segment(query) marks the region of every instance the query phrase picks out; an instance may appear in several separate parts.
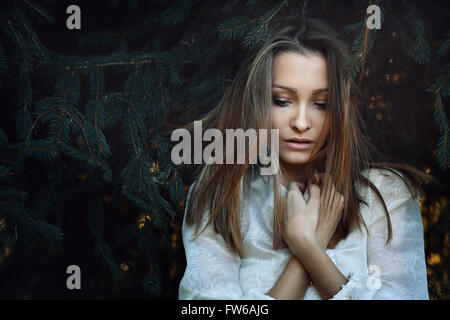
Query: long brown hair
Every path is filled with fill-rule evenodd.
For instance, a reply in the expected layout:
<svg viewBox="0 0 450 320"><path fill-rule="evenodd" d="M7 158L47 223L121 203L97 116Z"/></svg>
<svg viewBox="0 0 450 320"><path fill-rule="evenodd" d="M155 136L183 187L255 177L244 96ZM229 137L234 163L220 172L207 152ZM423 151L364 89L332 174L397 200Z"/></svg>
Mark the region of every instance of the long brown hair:
<svg viewBox="0 0 450 320"><path fill-rule="evenodd" d="M365 169L382 168L389 170L400 177L405 182L414 198L424 193L420 183L433 178L417 169L407 164L379 160L384 159L377 151L365 134L365 127L360 114L361 93L344 66L348 57L348 47L335 31L321 20L316 18L305 18L300 21L298 15L284 17L272 26L272 36L254 49L240 67L230 87L224 94L218 105L202 119L203 130L215 127L225 134L225 129L271 129L272 85L272 63L275 56L282 52L294 52L304 54L318 54L324 57L327 64L329 84L329 96L326 122L320 138L305 168L306 177L317 182L314 177L314 168L331 176L339 192L344 196L345 202L341 220L336 231L337 240L344 239L355 226L361 229L361 223L367 230L358 208L363 201L358 194L357 185L366 185L376 193L384 207L388 226L388 243L392 236L391 224L386 205L379 191L362 173ZM250 164L248 154L245 164L204 164L201 168L191 192L186 213L185 220L188 225L195 225L197 237L207 226L212 225L215 232L221 235L231 251L242 256L246 255L241 238L240 206L244 183L249 181L260 164ZM282 170L273 176L274 206L274 227L273 244L275 250L285 246L281 233L283 209L280 184L284 183ZM324 195L326 207L331 200L329 195Z"/></svg>

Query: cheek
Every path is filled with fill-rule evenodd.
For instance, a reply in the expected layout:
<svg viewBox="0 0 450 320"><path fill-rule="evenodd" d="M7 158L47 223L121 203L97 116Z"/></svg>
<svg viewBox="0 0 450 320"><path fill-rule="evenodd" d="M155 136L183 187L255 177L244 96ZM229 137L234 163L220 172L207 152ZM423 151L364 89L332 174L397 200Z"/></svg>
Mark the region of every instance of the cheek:
<svg viewBox="0 0 450 320"><path fill-rule="evenodd" d="M280 129L285 125L284 121L285 122L282 112L280 112L280 110L273 108L272 109L272 128L276 129Z"/></svg>
<svg viewBox="0 0 450 320"><path fill-rule="evenodd" d="M319 119L318 124L318 128L320 129L319 131L324 127L325 123L325 117L323 117Z"/></svg>
<svg viewBox="0 0 450 320"><path fill-rule="evenodd" d="M323 114L320 118L318 122L319 122L319 123L318 127L321 129L318 131L322 130L322 129L325 125L326 118L326 114L324 112Z"/></svg>
<svg viewBox="0 0 450 320"><path fill-rule="evenodd" d="M318 129L319 133L325 124L326 118L326 114L325 112L321 112L314 115L316 116L313 119L313 126Z"/></svg>

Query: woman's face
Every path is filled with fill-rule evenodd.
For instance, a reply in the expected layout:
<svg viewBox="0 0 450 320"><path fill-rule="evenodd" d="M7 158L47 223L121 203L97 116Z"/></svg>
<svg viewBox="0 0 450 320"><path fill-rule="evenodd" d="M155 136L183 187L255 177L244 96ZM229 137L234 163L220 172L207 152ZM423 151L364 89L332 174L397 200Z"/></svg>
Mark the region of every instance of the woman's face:
<svg viewBox="0 0 450 320"><path fill-rule="evenodd" d="M276 55L273 60L272 77L272 128L279 129L279 152L281 165L286 167L304 164L309 160L313 148L320 135L321 130L324 125L327 111L328 81L326 60L322 56L316 55L307 56L299 53L285 52ZM298 139L308 139L310 143L301 143Z"/></svg>

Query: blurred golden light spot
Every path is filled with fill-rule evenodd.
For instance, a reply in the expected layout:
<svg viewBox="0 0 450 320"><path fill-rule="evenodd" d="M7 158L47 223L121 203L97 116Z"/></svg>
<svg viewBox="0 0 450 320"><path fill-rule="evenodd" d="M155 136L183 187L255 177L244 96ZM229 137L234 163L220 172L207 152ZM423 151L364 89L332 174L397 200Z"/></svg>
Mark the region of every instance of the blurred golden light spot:
<svg viewBox="0 0 450 320"><path fill-rule="evenodd" d="M125 272L129 270L129 266L125 263L121 263L120 265L120 269Z"/></svg>
<svg viewBox="0 0 450 320"><path fill-rule="evenodd" d="M151 218L148 214L144 213L139 217L137 221L139 229L142 229L144 227L146 223L151 222L152 219Z"/></svg>
<svg viewBox="0 0 450 320"><path fill-rule="evenodd" d="M397 73L393 75L392 78L392 83L393 81L396 85L398 83L399 79L399 74Z"/></svg>
<svg viewBox="0 0 450 320"><path fill-rule="evenodd" d="M171 265L169 269L170 276L173 278L177 277L176 276L176 267L175 265Z"/></svg>
<svg viewBox="0 0 450 320"><path fill-rule="evenodd" d="M377 113L376 116L377 120L379 121L383 119L383 117L381 113Z"/></svg>
<svg viewBox="0 0 450 320"><path fill-rule="evenodd" d="M443 210L443 209L447 207L447 200L445 197L441 197L439 200L435 201L434 202L429 208L430 218L431 221L434 225L438 220L440 215Z"/></svg>
<svg viewBox="0 0 450 320"><path fill-rule="evenodd" d="M1 219L0 220L0 231L2 231L6 226L6 222L4 218L3 218Z"/></svg>
<svg viewBox="0 0 450 320"><path fill-rule="evenodd" d="M388 106L388 104L383 101L379 100L377 103L377 107L383 108L387 108Z"/></svg>
<svg viewBox="0 0 450 320"><path fill-rule="evenodd" d="M428 166L425 170L425 173L430 174L431 170Z"/></svg>
<svg viewBox="0 0 450 320"><path fill-rule="evenodd" d="M427 262L428 264L432 265L439 264L441 262L441 258L439 254L435 253L430 253L432 254L428 257Z"/></svg>
<svg viewBox="0 0 450 320"><path fill-rule="evenodd" d="M393 82L396 84L398 84L402 82L406 79L407 75L405 72L402 72L394 74L393 79L394 77Z"/></svg>
<svg viewBox="0 0 450 320"><path fill-rule="evenodd" d="M426 233L428 229L428 220L424 217L422 217L422 222L424 230L424 233Z"/></svg>
<svg viewBox="0 0 450 320"><path fill-rule="evenodd" d="M171 241L172 239L171 244L172 248L176 248L177 246L177 240L178 238L177 233L173 233L171 237Z"/></svg>
<svg viewBox="0 0 450 320"><path fill-rule="evenodd" d="M150 167L150 172L154 173L155 172L160 169L159 164L158 162L153 162L152 165L151 169Z"/></svg>
<svg viewBox="0 0 450 320"><path fill-rule="evenodd" d="M83 180L87 180L89 176L87 173L82 173L84 174L78 174L76 177L79 179Z"/></svg>
<svg viewBox="0 0 450 320"><path fill-rule="evenodd" d="M425 196L424 198L423 196L419 198L419 205L421 212L424 208Z"/></svg>

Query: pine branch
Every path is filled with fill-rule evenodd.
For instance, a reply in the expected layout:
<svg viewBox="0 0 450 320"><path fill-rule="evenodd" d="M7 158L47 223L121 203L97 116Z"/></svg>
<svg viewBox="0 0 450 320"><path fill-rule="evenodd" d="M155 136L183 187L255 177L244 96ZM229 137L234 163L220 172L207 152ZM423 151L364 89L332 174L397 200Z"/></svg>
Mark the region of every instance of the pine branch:
<svg viewBox="0 0 450 320"><path fill-rule="evenodd" d="M366 62L366 56L368 43L369 35L369 29L366 27L364 35L364 41L362 51L362 55L361 59L362 63L360 73L358 85L359 88L361 88L364 75L365 68Z"/></svg>
<svg viewBox="0 0 450 320"><path fill-rule="evenodd" d="M251 31L247 33L242 42L242 46L247 49L251 49L255 47L257 43L265 40L270 34L269 24L270 24L272 20L277 14L281 12L281 10L286 8L287 4L287 0L284 0L276 5L270 10L258 19L259 23Z"/></svg>
<svg viewBox="0 0 450 320"><path fill-rule="evenodd" d="M29 36L32 40L35 46L38 50L41 56L41 57L45 58L46 56L45 52L43 50L39 44L40 41L39 41L37 36L32 30L28 23L25 21L18 8L16 5L14 5L17 15L20 19L24 28L27 32Z"/></svg>
<svg viewBox="0 0 450 320"><path fill-rule="evenodd" d="M438 58L443 59L447 58L447 54L449 53L450 49L450 30L448 30L444 37L444 40L442 44L437 52L438 54Z"/></svg>
<svg viewBox="0 0 450 320"><path fill-rule="evenodd" d="M425 27L424 26L421 19L417 13L417 9L415 5L408 1L402 1L405 14L405 19L410 26L411 30L414 31L412 40L414 40L412 47L413 51L412 53L414 58L417 63L424 64L429 63L430 59L430 47L426 39Z"/></svg>
<svg viewBox="0 0 450 320"><path fill-rule="evenodd" d="M103 130L105 123L104 103L103 97L105 94L105 83L104 76L103 72L96 68L95 71L91 71L89 74L90 90L91 99L87 103L85 112L86 116L89 120L92 126L87 126L88 130L95 130L91 133L88 131L89 135L96 135L96 144L97 154L102 154L106 157L110 156L110 151L104 135Z"/></svg>
<svg viewBox="0 0 450 320"><path fill-rule="evenodd" d="M438 154L437 156L439 165L441 169L446 171L446 169L450 167L450 127L448 119L445 114L444 109L440 95L441 94L436 94L435 112L434 117L435 115L435 120L438 125L441 136L438 145Z"/></svg>
<svg viewBox="0 0 450 320"><path fill-rule="evenodd" d="M51 225L42 219L35 217L33 213L28 208L24 207L22 203L0 201L0 211L5 213L10 216L22 222L26 226L30 228L39 234L46 239L54 243L61 241L63 235L62 231L58 228Z"/></svg>
<svg viewBox="0 0 450 320"><path fill-rule="evenodd" d="M103 208L101 200L96 199L92 199L90 202L88 211L89 225L92 233L94 237L95 247L98 253L102 260L109 268L114 280L120 280L122 277L122 272L118 264L113 257L110 247L105 239L105 235L104 225L105 227Z"/></svg>
<svg viewBox="0 0 450 320"><path fill-rule="evenodd" d="M168 55L165 53L153 53L151 54L146 54L142 55L136 54L134 57L132 53L125 59L121 59L112 55L109 57L99 56L97 59L93 58L93 60L97 60L99 58L105 61L103 62L93 62L90 60L86 60L82 61L83 58L79 57L80 61L73 61L73 63L65 64L43 63L39 64L38 67L43 68L51 69L55 69L63 71L77 71L100 68L119 67L130 67L128 66L138 67L144 65L157 63L161 64L169 62L171 60L162 58ZM193 62L190 60L186 60L182 63L190 64ZM65 57L61 56L60 55L59 60L61 60Z"/></svg>
<svg viewBox="0 0 450 320"><path fill-rule="evenodd" d="M44 9L37 4L32 1L28 0L21 0L41 16L45 18L48 22L54 22L54 18Z"/></svg>
<svg viewBox="0 0 450 320"><path fill-rule="evenodd" d="M26 66L25 67L24 73L27 73L30 68L29 61L29 57L27 57L24 46L22 45L23 41L20 37L13 25L13 22L11 18L8 18L7 23L12 32L14 36L18 47L19 47L22 59L22 63Z"/></svg>
<svg viewBox="0 0 450 320"><path fill-rule="evenodd" d="M226 20L219 23L216 28L216 31L219 32L219 38L227 40L234 40L243 37L248 30L251 24L253 24L259 20L259 18L250 19L249 17L243 16L238 17L232 17Z"/></svg>
<svg viewBox="0 0 450 320"><path fill-rule="evenodd" d="M348 25L344 28L349 33L357 31L358 35L354 41L351 50L351 55L345 65L345 67L354 78L359 71L359 76L358 85L360 89L362 87L362 83L364 76L366 65L367 56L373 45L375 36L376 29L372 30L369 29L366 23L368 17L366 12L363 20L357 23ZM374 5L379 5L382 9L381 22L384 20L383 16L384 6L380 4L379 0L374 3ZM371 35L375 35L372 37Z"/></svg>

